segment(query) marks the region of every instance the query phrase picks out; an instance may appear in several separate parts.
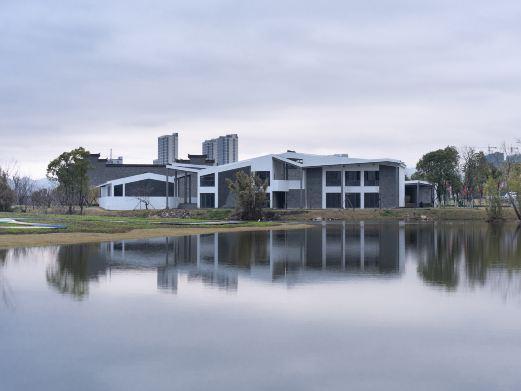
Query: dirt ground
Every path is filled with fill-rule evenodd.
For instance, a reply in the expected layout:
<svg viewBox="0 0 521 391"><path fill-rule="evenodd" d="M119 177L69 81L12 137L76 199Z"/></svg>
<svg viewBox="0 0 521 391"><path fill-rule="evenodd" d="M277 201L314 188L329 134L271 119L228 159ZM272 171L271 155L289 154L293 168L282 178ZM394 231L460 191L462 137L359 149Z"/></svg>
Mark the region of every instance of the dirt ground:
<svg viewBox="0 0 521 391"><path fill-rule="evenodd" d="M0 249L20 247L35 247L53 245L59 245L101 242L124 240L141 239L155 237L180 236L221 232L234 232L276 230L297 229L305 228L311 226L308 224L298 224L282 223L278 225L261 227L178 227L166 228L142 229L136 229L128 232L116 233L90 233L86 232L66 233L29 234L19 235L0 235Z"/></svg>

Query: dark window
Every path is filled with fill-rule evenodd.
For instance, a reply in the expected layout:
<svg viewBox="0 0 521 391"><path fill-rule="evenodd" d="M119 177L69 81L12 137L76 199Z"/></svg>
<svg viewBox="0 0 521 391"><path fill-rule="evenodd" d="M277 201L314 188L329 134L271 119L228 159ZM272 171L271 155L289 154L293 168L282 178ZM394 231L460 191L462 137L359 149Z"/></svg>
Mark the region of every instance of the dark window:
<svg viewBox="0 0 521 391"><path fill-rule="evenodd" d="M326 193L326 208L341 208L341 193Z"/></svg>
<svg viewBox="0 0 521 391"><path fill-rule="evenodd" d="M215 206L215 194L211 193L201 193L200 196L200 208L214 208Z"/></svg>
<svg viewBox="0 0 521 391"><path fill-rule="evenodd" d="M339 171L326 171L326 186L341 186L341 172Z"/></svg>
<svg viewBox="0 0 521 391"><path fill-rule="evenodd" d="M346 171L345 174L345 185L348 186L360 186L361 182L360 181L361 178L360 171Z"/></svg>
<svg viewBox="0 0 521 391"><path fill-rule="evenodd" d="M166 181L162 181L149 179L143 180L134 182L130 182L126 184L125 195L129 197L166 197ZM169 182L169 196L174 196L174 184Z"/></svg>
<svg viewBox="0 0 521 391"><path fill-rule="evenodd" d="M346 194L345 207L348 208L360 208L360 203L361 199L360 197L360 193L348 193Z"/></svg>
<svg viewBox="0 0 521 391"><path fill-rule="evenodd" d="M365 193L364 196L364 207L367 208L378 208L379 206L379 193Z"/></svg>
<svg viewBox="0 0 521 391"><path fill-rule="evenodd" d="M123 195L123 185L121 184L114 186L114 196L117 197L122 197Z"/></svg>
<svg viewBox="0 0 521 391"><path fill-rule="evenodd" d="M364 186L379 186L379 171L365 171L364 174Z"/></svg>
<svg viewBox="0 0 521 391"><path fill-rule="evenodd" d="M270 186L270 171L258 171L254 173L263 183L267 181L267 185Z"/></svg>
<svg viewBox="0 0 521 391"><path fill-rule="evenodd" d="M200 186L203 187L211 187L215 186L215 174L209 174L200 177Z"/></svg>

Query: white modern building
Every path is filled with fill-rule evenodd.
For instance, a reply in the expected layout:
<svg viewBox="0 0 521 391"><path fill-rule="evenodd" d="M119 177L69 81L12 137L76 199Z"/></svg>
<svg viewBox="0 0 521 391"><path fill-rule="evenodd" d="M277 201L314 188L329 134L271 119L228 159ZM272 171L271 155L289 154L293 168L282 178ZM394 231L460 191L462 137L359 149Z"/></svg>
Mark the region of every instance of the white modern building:
<svg viewBox="0 0 521 391"><path fill-rule="evenodd" d="M202 153L207 156L208 159L215 161L216 165L222 165L232 163L238 161L238 134L228 134L230 135L221 136L214 139L205 140L202 144Z"/></svg>
<svg viewBox="0 0 521 391"><path fill-rule="evenodd" d="M177 162L167 166L168 182L173 181L173 186L168 194L169 207L230 208L235 207L235 200L227 185L227 179L234 180L238 172L253 173L268 184L269 207L280 209L293 208L308 208L312 209L331 208L396 208L405 206L405 163L394 159L362 159L350 158L346 155L317 155L298 153L290 151L280 154L271 154L218 166L199 165L182 162ZM115 209L124 204L130 207L132 202L112 200L119 197L136 199L136 193L124 190L127 186L143 188L143 180L160 181L154 184L154 189L166 189L166 175L145 174L144 178L129 177L107 182L101 186L100 206L107 209ZM166 193L158 191L144 193L150 196L167 198ZM113 190L116 185L123 185L117 192ZM166 202L156 207L166 206ZM133 182L141 182L138 186Z"/></svg>
<svg viewBox="0 0 521 391"><path fill-rule="evenodd" d="M168 188L167 185L167 176L151 173L146 173L113 180L98 186L100 190L99 197L99 206L104 209L113 210L163 209L179 207L179 199L174 197L175 189L175 180L172 176L168 178ZM197 201L194 198L193 202Z"/></svg>
<svg viewBox="0 0 521 391"><path fill-rule="evenodd" d="M177 158L178 160L178 133L172 133L174 134L160 136L158 139L158 159L154 160L154 164L169 164L174 163Z"/></svg>

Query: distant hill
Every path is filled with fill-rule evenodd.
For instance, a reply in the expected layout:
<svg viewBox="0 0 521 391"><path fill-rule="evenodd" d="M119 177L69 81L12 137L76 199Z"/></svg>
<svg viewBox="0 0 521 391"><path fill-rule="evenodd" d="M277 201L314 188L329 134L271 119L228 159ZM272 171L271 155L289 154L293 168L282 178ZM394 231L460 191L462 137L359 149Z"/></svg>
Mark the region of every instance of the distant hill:
<svg viewBox="0 0 521 391"><path fill-rule="evenodd" d="M55 185L53 182L46 178L40 178L42 179L38 179L34 180L35 187L38 189L45 188L49 189L55 187Z"/></svg>

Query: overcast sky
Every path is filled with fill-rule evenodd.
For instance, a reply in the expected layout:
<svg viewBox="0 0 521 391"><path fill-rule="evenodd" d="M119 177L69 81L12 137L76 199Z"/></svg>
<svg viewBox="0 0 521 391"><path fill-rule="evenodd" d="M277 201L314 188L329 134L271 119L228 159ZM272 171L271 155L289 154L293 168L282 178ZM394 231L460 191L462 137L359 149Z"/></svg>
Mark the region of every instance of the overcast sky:
<svg viewBox="0 0 521 391"><path fill-rule="evenodd" d="M401 159L412 167L424 152L447 145L484 147L521 137L521 2L480 0L307 1L162 1L0 0L0 162L18 161L22 171L36 178L43 177L49 160L65 150L80 146L107 156L110 148L128 163L151 162L156 156L157 136L174 131L180 132L180 156L201 152L201 140L230 132L239 133L239 158L294 149L312 153L347 153L353 157L388 157Z"/></svg>

